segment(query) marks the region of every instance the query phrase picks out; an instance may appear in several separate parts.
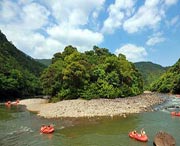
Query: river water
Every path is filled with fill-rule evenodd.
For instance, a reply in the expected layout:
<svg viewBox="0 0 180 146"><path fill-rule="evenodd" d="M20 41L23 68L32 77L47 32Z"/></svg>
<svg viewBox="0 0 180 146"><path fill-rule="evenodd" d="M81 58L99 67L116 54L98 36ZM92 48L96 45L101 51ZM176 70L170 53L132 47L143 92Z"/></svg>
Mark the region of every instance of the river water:
<svg viewBox="0 0 180 146"><path fill-rule="evenodd" d="M153 141L154 137L158 131L162 130L172 135L176 140L177 146L180 146L180 117L171 117L170 112L175 110L179 110L180 102L180 98L175 98L175 96L170 98L166 95L160 95L164 98L168 98L166 103L155 108L156 111L152 112L148 112L139 114L131 114L125 118L121 117L117 117L109 118L111 117L97 118L99 117L88 119L84 118L78 119L46 119L39 117L34 113L28 111L22 106L15 106L7 107L3 105L0 105L0 146L153 146ZM128 133L132 130L136 129L138 132L142 128L144 128L149 138L148 142L144 143L137 141L128 137ZM55 132L52 134L40 134L39 130L42 124L52 124L52 122L55 126Z"/></svg>

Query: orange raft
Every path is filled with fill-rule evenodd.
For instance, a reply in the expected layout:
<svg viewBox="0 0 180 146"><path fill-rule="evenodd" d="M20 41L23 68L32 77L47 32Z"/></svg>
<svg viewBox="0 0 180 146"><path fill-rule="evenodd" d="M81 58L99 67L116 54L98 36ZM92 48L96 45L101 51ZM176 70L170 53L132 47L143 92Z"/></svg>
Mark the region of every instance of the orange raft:
<svg viewBox="0 0 180 146"><path fill-rule="evenodd" d="M8 106L13 105L17 105L19 102L19 100L17 100L13 102L9 101L5 102L5 105Z"/></svg>
<svg viewBox="0 0 180 146"><path fill-rule="evenodd" d="M5 102L6 107L7 106L11 105L11 101L6 101L8 102Z"/></svg>
<svg viewBox="0 0 180 146"><path fill-rule="evenodd" d="M133 131L129 133L129 137L137 140L143 142L147 142L148 140L148 139L147 135L142 135L138 133L134 133Z"/></svg>
<svg viewBox="0 0 180 146"><path fill-rule="evenodd" d="M171 112L171 115L174 116L180 116L180 112Z"/></svg>
<svg viewBox="0 0 180 146"><path fill-rule="evenodd" d="M54 131L54 127L50 125L51 126L42 126L40 130L41 133L50 134L48 133L53 133Z"/></svg>

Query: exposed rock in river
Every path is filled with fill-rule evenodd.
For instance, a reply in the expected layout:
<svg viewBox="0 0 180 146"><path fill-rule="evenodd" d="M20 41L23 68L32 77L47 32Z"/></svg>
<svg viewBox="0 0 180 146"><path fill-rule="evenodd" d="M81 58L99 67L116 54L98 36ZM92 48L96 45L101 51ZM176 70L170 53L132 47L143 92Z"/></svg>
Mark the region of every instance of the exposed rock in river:
<svg viewBox="0 0 180 146"><path fill-rule="evenodd" d="M157 133L154 139L154 143L153 141L154 146L175 146L175 142L176 144L175 140L172 135L169 134L165 132L160 131L160 132Z"/></svg>

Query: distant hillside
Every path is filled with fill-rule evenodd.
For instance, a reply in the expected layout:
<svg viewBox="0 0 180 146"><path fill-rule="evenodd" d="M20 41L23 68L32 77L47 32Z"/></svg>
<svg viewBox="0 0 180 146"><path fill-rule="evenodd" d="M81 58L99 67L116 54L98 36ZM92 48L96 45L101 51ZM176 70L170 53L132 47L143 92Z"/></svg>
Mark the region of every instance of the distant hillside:
<svg viewBox="0 0 180 146"><path fill-rule="evenodd" d="M159 79L152 84L151 89L152 91L156 91L165 93L169 93L180 94L180 58L173 66L169 68L167 72L162 75Z"/></svg>
<svg viewBox="0 0 180 146"><path fill-rule="evenodd" d="M42 64L36 61L32 58L16 48L12 43L8 41L5 35L0 31L0 100L6 100L1 98L14 97L29 95L39 93L40 83L38 77L45 68L46 67Z"/></svg>
<svg viewBox="0 0 180 146"><path fill-rule="evenodd" d="M51 59L36 59L36 61L41 62L39 63L46 65L44 66L49 66L51 63Z"/></svg>
<svg viewBox="0 0 180 146"><path fill-rule="evenodd" d="M136 67L142 75L144 84L144 89L149 89L151 83L158 79L164 72L165 74L166 68L161 66L162 65L155 64L151 62L136 62L138 63L134 63Z"/></svg>
<svg viewBox="0 0 180 146"><path fill-rule="evenodd" d="M44 65L36 61L32 58L16 48L12 43L7 40L5 35L1 32L0 33L0 65L1 71L4 67L13 68L22 68L27 70L32 73L36 75L40 75L41 71L46 67Z"/></svg>

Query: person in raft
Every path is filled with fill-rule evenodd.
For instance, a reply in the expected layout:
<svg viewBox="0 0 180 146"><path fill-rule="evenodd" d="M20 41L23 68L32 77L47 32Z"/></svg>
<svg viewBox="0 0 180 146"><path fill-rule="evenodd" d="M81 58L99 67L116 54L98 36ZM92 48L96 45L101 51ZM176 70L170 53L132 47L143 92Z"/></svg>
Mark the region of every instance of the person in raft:
<svg viewBox="0 0 180 146"><path fill-rule="evenodd" d="M134 135L138 134L137 133L136 129L135 131L134 129L132 133L134 134L132 135Z"/></svg>
<svg viewBox="0 0 180 146"><path fill-rule="evenodd" d="M40 126L43 128L47 127L43 124Z"/></svg>
<svg viewBox="0 0 180 146"><path fill-rule="evenodd" d="M141 131L141 136L145 136L146 134L144 130L144 128L142 128Z"/></svg>

